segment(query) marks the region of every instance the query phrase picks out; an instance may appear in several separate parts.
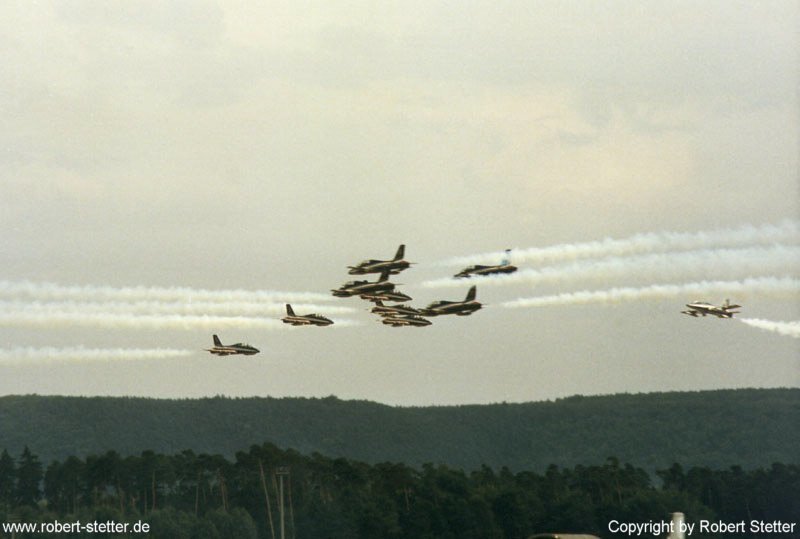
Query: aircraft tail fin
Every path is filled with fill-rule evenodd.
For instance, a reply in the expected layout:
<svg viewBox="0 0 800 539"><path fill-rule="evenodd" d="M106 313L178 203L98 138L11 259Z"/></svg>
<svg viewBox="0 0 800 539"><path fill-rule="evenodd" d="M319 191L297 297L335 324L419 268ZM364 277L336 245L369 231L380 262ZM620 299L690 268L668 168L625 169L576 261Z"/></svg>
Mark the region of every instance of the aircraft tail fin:
<svg viewBox="0 0 800 539"><path fill-rule="evenodd" d="M465 302L474 301L476 298L476 285L473 285L469 290L465 299Z"/></svg>
<svg viewBox="0 0 800 539"><path fill-rule="evenodd" d="M221 347L222 345L222 344L218 336L216 335L217 334L213 335L213 341L215 346Z"/></svg>
<svg viewBox="0 0 800 539"><path fill-rule="evenodd" d="M398 249L395 255L394 260L399 260L403 259L404 255L405 245L401 244Z"/></svg>
<svg viewBox="0 0 800 539"><path fill-rule="evenodd" d="M290 304L287 303L286 306L286 311L288 316L295 316L295 314Z"/></svg>
<svg viewBox="0 0 800 539"><path fill-rule="evenodd" d="M390 273L388 270L384 270L381 274L379 280L378 278L378 282L382 282L387 281Z"/></svg>

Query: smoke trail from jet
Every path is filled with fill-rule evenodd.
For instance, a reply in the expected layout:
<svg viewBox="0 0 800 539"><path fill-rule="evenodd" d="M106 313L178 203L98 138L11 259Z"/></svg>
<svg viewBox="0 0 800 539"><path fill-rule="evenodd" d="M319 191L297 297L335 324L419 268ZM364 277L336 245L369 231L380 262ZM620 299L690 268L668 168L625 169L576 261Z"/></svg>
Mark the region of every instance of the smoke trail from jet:
<svg viewBox="0 0 800 539"><path fill-rule="evenodd" d="M578 261L567 264L519 270L511 274L479 276L470 279L483 285L499 285L557 283L575 280L604 280L632 276L644 276L652 280L670 280L680 278L690 278L698 274L704 275L713 274L721 280L762 274L771 275L783 272L790 268L800 270L800 247L776 245L771 247L754 247L739 249L711 249L696 251L658 253ZM448 278L422 282L424 287L464 287L465 279Z"/></svg>
<svg viewBox="0 0 800 539"><path fill-rule="evenodd" d="M603 240L512 250L511 255L512 263L524 262L549 263L588 258L600 258L610 256L626 256L658 252L700 250L710 248L732 248L753 245L759 245L800 241L800 221L788 220L776 225L770 224L761 226L745 225L740 228L693 232L670 232L644 233L621 239L608 238ZM437 265L459 265L499 263L506 256L505 252L492 252L448 259Z"/></svg>
<svg viewBox="0 0 800 539"><path fill-rule="evenodd" d="M50 361L76 362L106 360L139 360L162 359L185 357L196 353L190 350L155 348L157 349L125 349L121 348L109 349L94 349L79 347L58 348L52 347L37 348L27 347L0 349L0 363L7 364L22 364L31 362Z"/></svg>
<svg viewBox="0 0 800 539"><path fill-rule="evenodd" d="M777 333L795 338L800 338L800 321L792 321L788 322L778 321L773 321L761 319L745 319L738 319L744 323L753 327Z"/></svg>
<svg viewBox="0 0 800 539"><path fill-rule="evenodd" d="M22 281L0 281L0 296L27 299L50 300L64 300L123 301L204 302L300 302L331 301L333 296L310 292L286 292L266 290L219 290L197 289L185 287L121 287L86 285L67 286L54 283Z"/></svg>
<svg viewBox="0 0 800 539"><path fill-rule="evenodd" d="M259 329L272 330L290 327L276 319L236 316L179 315L135 315L120 313L88 312L34 308L0 312L0 326L35 326L39 327L64 326L92 326L108 328L163 329L177 329L188 330L197 329L216 330L228 328L245 329ZM336 320L334 327L347 327L359 324L352 320Z"/></svg>
<svg viewBox="0 0 800 539"><path fill-rule="evenodd" d="M106 313L140 315L170 314L183 316L188 315L258 316L276 316L286 313L285 303L227 302L186 302L139 301L127 302L112 301L104 302L54 301L0 301L0 311L10 311L21 310L47 312L52 311L59 311L91 313ZM328 314L339 314L356 312L354 308L300 303L292 305L298 313L318 312Z"/></svg>
<svg viewBox="0 0 800 539"><path fill-rule="evenodd" d="M665 284L653 285L641 288L624 287L593 291L589 290L527 298L522 298L502 303L502 307L513 308L600 303L613 303L651 299L673 298L677 296L703 294L733 294L756 293L781 297L800 294L800 279L769 277L749 278L742 281L707 281L679 284Z"/></svg>

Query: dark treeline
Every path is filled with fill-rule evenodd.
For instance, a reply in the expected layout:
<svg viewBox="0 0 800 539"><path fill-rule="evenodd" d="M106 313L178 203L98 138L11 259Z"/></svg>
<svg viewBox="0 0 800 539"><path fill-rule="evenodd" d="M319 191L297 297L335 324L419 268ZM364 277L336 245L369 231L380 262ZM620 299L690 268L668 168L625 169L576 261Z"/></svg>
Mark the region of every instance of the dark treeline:
<svg viewBox="0 0 800 539"><path fill-rule="evenodd" d="M745 471L737 466L717 471L704 467L683 468L677 464L657 472L658 486L646 471L609 457L603 464L565 468L550 466L542 473L482 467L469 473L442 465L417 468L395 463L370 464L315 454L308 456L266 444L237 453L234 460L187 450L170 456L148 451L126 458L113 451L80 459L72 456L45 466L27 447L16 459L4 450L0 456L0 522L66 522L83 521L148 522L153 538L279 538L279 498L283 482L286 537L406 539L445 538L522 539L539 532L574 532L609 537L608 521L637 522L669 520L671 511L683 511L689 522L701 520L800 522L800 466L775 464L768 468ZM727 533L726 539L756 535ZM104 537L96 532L85 537Z"/></svg>
<svg viewBox="0 0 800 539"><path fill-rule="evenodd" d="M637 394L565 398L550 402L424 407L394 407L366 401L346 401L335 398L215 398L170 400L137 398L14 396L0 397L0 441L13 454L18 456L26 445L46 462L72 455L82 458L112 449L127 457L148 450L170 454L185 449L232 458L239 449L264 440L308 454L316 452L333 457L345 457L370 463L401 462L418 468L428 461L468 470L486 466L543 472L551 462L565 467L601 462L609 455L652 472L677 462L716 467L739 465L746 469L765 467L775 462L800 465L800 389L753 389Z"/></svg>

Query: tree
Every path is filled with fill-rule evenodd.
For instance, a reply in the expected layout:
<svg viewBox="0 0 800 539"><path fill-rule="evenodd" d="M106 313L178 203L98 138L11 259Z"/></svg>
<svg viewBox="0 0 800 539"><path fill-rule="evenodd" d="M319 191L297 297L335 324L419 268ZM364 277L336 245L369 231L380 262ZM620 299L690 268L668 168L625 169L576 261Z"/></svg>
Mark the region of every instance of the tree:
<svg viewBox="0 0 800 539"><path fill-rule="evenodd" d="M5 449L0 456L0 506L8 510L13 503L13 499L15 482L15 465L13 459Z"/></svg>
<svg viewBox="0 0 800 539"><path fill-rule="evenodd" d="M85 475L87 484L86 486L95 505L101 505L109 501L106 494L111 489L117 492L118 502L122 503L120 488L120 482L122 463L121 457L114 451L108 451L104 455L98 456L90 456L86 458L86 462Z"/></svg>
<svg viewBox="0 0 800 539"><path fill-rule="evenodd" d="M19 459L19 465L17 471L17 480L15 492L15 497L17 504L24 505L35 506L41 497L40 484L43 478L43 473L42 466L37 457L25 446L22 454Z"/></svg>
<svg viewBox="0 0 800 539"><path fill-rule="evenodd" d="M244 510L240 508L236 508L229 512L221 511L217 510L209 513L208 517L222 537L234 537L238 539L257 539L256 526L251 516Z"/></svg>

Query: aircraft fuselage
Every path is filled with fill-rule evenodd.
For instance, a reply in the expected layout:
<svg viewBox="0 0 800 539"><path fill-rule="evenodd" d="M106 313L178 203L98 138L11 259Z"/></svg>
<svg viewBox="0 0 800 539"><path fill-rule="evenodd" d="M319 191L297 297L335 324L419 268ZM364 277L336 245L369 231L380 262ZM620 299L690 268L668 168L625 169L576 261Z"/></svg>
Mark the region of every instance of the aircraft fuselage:
<svg viewBox="0 0 800 539"><path fill-rule="evenodd" d="M238 343L231 345L223 345L216 333L213 337L214 346L210 349L205 350L215 355L223 356L240 354L245 355L253 355L259 353L260 351L254 347L253 347L248 344Z"/></svg>
<svg viewBox="0 0 800 539"><path fill-rule="evenodd" d="M503 265L489 266L483 266L477 265L466 268L453 276L457 278L468 278L474 275L486 275L497 274L512 273L517 271L518 267L508 264Z"/></svg>
<svg viewBox="0 0 800 539"><path fill-rule="evenodd" d="M339 297L346 297L364 294L386 292L394 291L395 284L385 280L374 282L362 281L355 281L344 284L338 290L332 290L333 295Z"/></svg>
<svg viewBox="0 0 800 539"><path fill-rule="evenodd" d="M390 325L393 327L405 327L409 326L416 327L421 327L431 325L432 322L424 318L417 316L389 316L382 319L382 323L386 325Z"/></svg>
<svg viewBox="0 0 800 539"><path fill-rule="evenodd" d="M378 305L371 309L372 313L382 316L394 316L396 315L413 316L421 314L419 310L411 307L407 307L403 305L388 306L382 305Z"/></svg>
<svg viewBox="0 0 800 539"><path fill-rule="evenodd" d="M360 298L373 302L388 301L403 302L412 300L411 296L395 291L390 291L388 292L383 292L360 294Z"/></svg>
<svg viewBox="0 0 800 539"><path fill-rule="evenodd" d="M360 275L372 273L379 273L389 275L395 275L408 268L412 264L404 259L405 245L401 243L393 259L389 260L378 260L374 259L366 260L355 266L349 266L349 274L354 275Z"/></svg>
<svg viewBox="0 0 800 539"><path fill-rule="evenodd" d="M697 301L692 303L686 304L689 310L685 311L681 311L681 313L694 317L711 315L720 318L733 318L733 315L739 313L739 311L732 310L741 307L740 305L731 305L727 299L720 307L706 302Z"/></svg>
<svg viewBox="0 0 800 539"><path fill-rule="evenodd" d="M287 316L281 319L283 322L295 326L311 325L322 326L327 326L333 324L333 321L325 317L318 315L305 315L301 316Z"/></svg>
<svg viewBox="0 0 800 539"><path fill-rule="evenodd" d="M228 346L216 346L211 349L206 350L215 355L225 356L230 355L253 355L259 353L259 350L251 346L238 343L237 344Z"/></svg>
<svg viewBox="0 0 800 539"><path fill-rule="evenodd" d="M351 275L361 275L375 273L383 273L384 271L391 275L395 275L410 267L410 263L404 260L396 261L384 261L373 260L363 262L357 266L350 266L348 273Z"/></svg>
<svg viewBox="0 0 800 539"><path fill-rule="evenodd" d="M435 316L453 314L463 316L469 315L482 308L482 304L480 302L474 301L462 302L450 302L442 301L433 303L421 311L422 316Z"/></svg>

